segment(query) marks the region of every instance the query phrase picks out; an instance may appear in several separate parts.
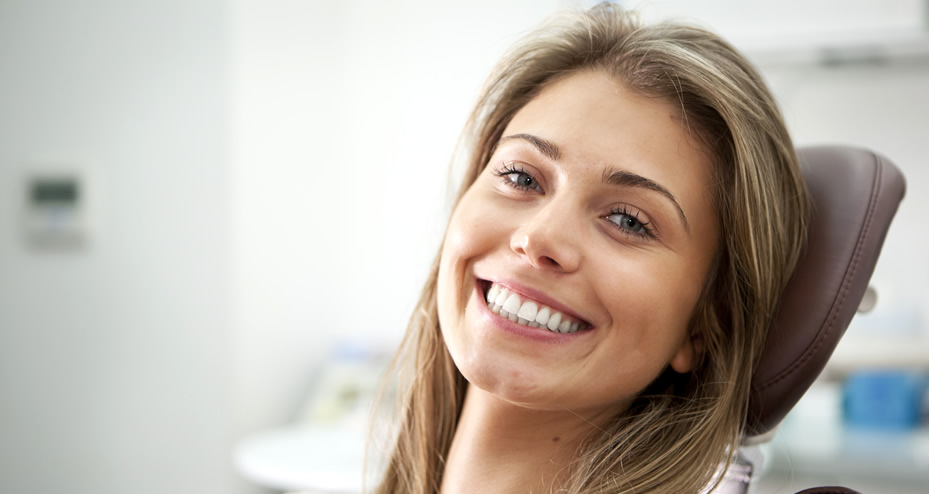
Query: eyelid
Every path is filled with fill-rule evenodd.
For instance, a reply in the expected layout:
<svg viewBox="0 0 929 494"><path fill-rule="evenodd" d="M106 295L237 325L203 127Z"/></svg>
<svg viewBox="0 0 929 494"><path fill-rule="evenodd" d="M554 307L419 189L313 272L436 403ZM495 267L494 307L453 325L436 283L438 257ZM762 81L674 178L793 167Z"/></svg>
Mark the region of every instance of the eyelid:
<svg viewBox="0 0 929 494"><path fill-rule="evenodd" d="M518 160L501 160L499 167L495 169L496 172L501 173L507 173L520 172L525 173L535 178L534 170L527 170L526 167L535 168L525 162Z"/></svg>
<svg viewBox="0 0 929 494"><path fill-rule="evenodd" d="M503 179L507 185L518 190L527 191L535 191L540 193L544 193L543 182L539 177L539 173L534 170L534 167L524 162L516 160L509 160L507 161L502 161L499 166L493 169L495 175ZM531 188L517 184L504 177L512 174L523 174L533 179L537 188Z"/></svg>
<svg viewBox="0 0 929 494"><path fill-rule="evenodd" d="M617 230L624 235L639 238L648 241L655 240L659 238L658 232L652 224L648 217L640 209L624 204L612 208L604 217L611 227ZM638 221L642 228L640 232L633 231L623 227L607 218L614 215L623 215L633 218Z"/></svg>

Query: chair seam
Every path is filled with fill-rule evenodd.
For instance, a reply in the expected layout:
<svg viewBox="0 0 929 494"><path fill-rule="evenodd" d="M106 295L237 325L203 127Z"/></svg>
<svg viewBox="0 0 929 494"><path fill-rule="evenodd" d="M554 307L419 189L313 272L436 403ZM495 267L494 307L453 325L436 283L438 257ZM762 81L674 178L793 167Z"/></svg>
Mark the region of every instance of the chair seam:
<svg viewBox="0 0 929 494"><path fill-rule="evenodd" d="M850 263L841 283L839 295L833 300L833 304L826 321L821 327L812 345L807 348L802 355L777 375L756 387L759 392L776 384L791 375L799 368L805 365L822 345L825 339L832 331L840 310L844 306L851 281L858 269L864 245L870 236L873 217L876 211L882 183L884 164L874 153L870 153L875 161L875 178L870 195L868 208L863 226Z"/></svg>

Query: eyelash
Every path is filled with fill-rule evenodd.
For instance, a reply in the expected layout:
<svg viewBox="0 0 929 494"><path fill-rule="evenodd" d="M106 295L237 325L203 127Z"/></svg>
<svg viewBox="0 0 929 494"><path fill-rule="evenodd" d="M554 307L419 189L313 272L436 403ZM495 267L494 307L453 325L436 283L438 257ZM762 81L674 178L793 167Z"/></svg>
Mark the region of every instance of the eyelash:
<svg viewBox="0 0 929 494"><path fill-rule="evenodd" d="M625 207L620 207L611 211L604 217L613 227L617 229L623 234L649 240L656 238L656 233L653 228L649 227L650 223L639 220L639 212L632 213ZM537 191L541 189L537 180L521 166L513 162L503 162L500 168L495 171L496 176L500 177L506 185L522 191ZM641 229L641 231L636 231L618 224L606 218L617 215L626 216L636 221ZM532 180L536 187L523 185L507 177L514 174L525 176Z"/></svg>
<svg viewBox="0 0 929 494"><path fill-rule="evenodd" d="M649 240L656 238L656 233L653 228L649 227L650 223L641 221L638 217L639 213L637 212L633 213L624 207L620 207L611 211L605 218L616 215L620 215L628 217L636 221L641 229L640 231L636 231L618 224L608 219L607 220L612 226L618 229L624 234L638 237Z"/></svg>
<svg viewBox="0 0 929 494"><path fill-rule="evenodd" d="M539 191L540 187L538 181L522 167L512 162L504 162L499 169L495 172L497 176L503 179L503 182L509 186L519 190L528 191ZM515 174L525 176L531 179L535 185L535 187L520 184L517 182L509 179L508 176Z"/></svg>

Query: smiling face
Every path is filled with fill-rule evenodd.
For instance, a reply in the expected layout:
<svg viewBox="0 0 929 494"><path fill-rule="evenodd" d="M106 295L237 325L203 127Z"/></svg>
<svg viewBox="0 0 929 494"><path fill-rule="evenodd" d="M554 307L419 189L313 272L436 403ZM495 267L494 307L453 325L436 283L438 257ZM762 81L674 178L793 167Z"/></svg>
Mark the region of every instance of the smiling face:
<svg viewBox="0 0 929 494"><path fill-rule="evenodd" d="M443 336L457 368L472 385L513 403L535 408L586 411L621 410L669 365L683 373L690 370L696 357L688 326L718 246L718 227L710 191L711 163L682 126L679 109L662 100L638 96L601 72L583 71L553 82L516 114L505 130L490 162L459 203L451 219L441 256L438 283L438 313Z"/></svg>

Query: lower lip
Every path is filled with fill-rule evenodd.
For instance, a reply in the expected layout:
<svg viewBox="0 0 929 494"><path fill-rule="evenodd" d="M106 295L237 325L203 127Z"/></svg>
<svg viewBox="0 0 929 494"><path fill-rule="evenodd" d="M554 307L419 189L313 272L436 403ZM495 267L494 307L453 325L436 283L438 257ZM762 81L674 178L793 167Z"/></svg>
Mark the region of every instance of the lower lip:
<svg viewBox="0 0 929 494"><path fill-rule="evenodd" d="M487 304L480 282L476 282L475 293L476 303L479 309L481 317L488 323L516 336L546 343L562 343L576 340L584 337L593 332L593 328L579 331L572 333L560 333L541 328L534 328L511 321L507 318L493 312Z"/></svg>

